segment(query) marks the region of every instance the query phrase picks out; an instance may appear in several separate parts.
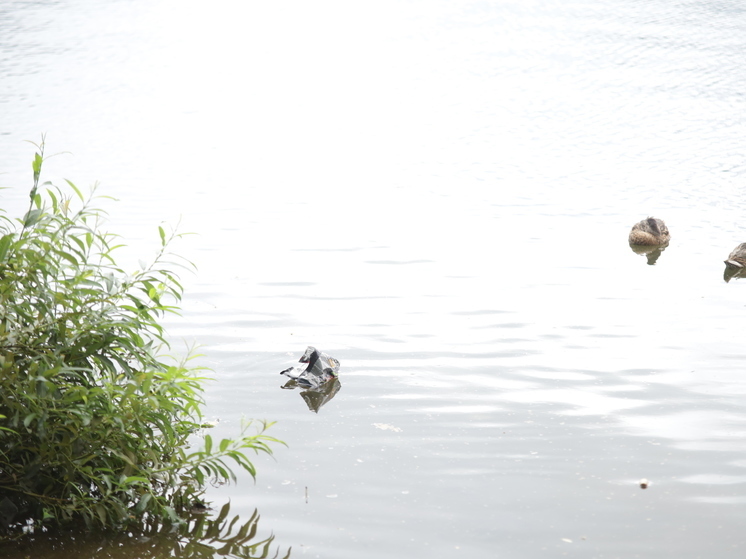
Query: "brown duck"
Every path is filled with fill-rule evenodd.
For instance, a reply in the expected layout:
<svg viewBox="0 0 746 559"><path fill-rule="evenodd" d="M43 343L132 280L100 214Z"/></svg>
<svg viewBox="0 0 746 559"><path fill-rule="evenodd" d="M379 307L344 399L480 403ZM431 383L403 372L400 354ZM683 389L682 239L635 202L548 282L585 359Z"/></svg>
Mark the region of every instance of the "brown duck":
<svg viewBox="0 0 746 559"><path fill-rule="evenodd" d="M629 241L630 245L643 246L658 246L667 244L670 240L670 234L663 220L651 217L648 217L633 226L629 236Z"/></svg>
<svg viewBox="0 0 746 559"><path fill-rule="evenodd" d="M727 266L733 268L742 268L746 267L746 243L741 243L729 254L728 258L724 261Z"/></svg>

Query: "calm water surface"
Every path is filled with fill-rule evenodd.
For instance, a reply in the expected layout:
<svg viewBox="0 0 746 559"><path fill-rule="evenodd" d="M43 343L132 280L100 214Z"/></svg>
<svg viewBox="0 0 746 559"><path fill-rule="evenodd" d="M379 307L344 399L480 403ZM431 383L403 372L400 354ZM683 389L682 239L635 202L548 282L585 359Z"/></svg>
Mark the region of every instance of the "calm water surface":
<svg viewBox="0 0 746 559"><path fill-rule="evenodd" d="M48 153L69 151L47 161L47 180L71 179L82 187L101 180L101 192L121 199L109 205L112 229L130 240L125 262L154 254L162 219L194 233L176 248L200 267L188 278L184 317L168 321L175 348L198 342L217 380L209 388L209 416L220 420L215 436L233 436L244 417L277 420L271 434L289 443L271 458L257 456L258 480L210 490L217 508L227 501L244 520L260 514L258 540L274 535L273 553L322 558L579 557L743 557L746 552L746 350L743 345L746 280L723 281L723 260L746 236L744 229L746 106L746 8L738 1L621 0L453 2L271 2L220 0L207 4L166 0L10 1L0 6L0 135L2 208L19 215L30 184L31 141L47 132ZM279 371L293 364L310 344L341 360L340 391L314 414L297 391L283 390ZM649 214L666 219L673 241L652 267L625 242L631 225ZM117 558L146 556L125 544Z"/></svg>

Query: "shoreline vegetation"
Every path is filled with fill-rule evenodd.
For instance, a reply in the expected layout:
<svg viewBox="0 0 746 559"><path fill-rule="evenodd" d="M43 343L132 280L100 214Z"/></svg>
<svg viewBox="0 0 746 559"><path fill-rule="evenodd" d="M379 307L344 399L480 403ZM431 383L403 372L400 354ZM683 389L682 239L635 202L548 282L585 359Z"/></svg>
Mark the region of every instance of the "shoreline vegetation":
<svg viewBox="0 0 746 559"><path fill-rule="evenodd" d="M47 182L40 184L45 148L43 136L32 161L33 179L28 210L22 218L11 219L0 209L0 542L21 538L35 530L83 524L86 529L142 530L183 525L196 508L206 508L203 499L206 485L236 481L234 467L256 477L256 469L245 453L272 453L271 445L284 443L266 434L270 421L245 422L236 438L213 441L203 417L203 384L209 380L204 369L192 364L193 350L183 359L172 358L160 319L168 313L178 313L183 290L176 271L194 267L170 251L171 242L184 235L157 227L161 245L152 261L129 273L118 267L113 254L123 246L117 236L102 229L107 212L96 206L102 198L93 187L87 197L68 179L64 189Z"/></svg>

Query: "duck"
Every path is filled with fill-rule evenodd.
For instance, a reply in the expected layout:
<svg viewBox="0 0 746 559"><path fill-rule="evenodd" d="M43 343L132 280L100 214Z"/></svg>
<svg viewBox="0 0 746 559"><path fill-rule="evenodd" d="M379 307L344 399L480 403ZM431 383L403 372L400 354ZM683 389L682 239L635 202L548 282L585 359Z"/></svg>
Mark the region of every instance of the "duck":
<svg viewBox="0 0 746 559"><path fill-rule="evenodd" d="M655 246L666 245L670 240L670 234L668 229L663 220L657 218L649 217L637 223L633 226L629 235L629 244L640 246Z"/></svg>
<svg viewBox="0 0 746 559"><path fill-rule="evenodd" d="M741 243L730 253L728 257L724 262L727 267L734 268L742 268L746 267L746 243Z"/></svg>

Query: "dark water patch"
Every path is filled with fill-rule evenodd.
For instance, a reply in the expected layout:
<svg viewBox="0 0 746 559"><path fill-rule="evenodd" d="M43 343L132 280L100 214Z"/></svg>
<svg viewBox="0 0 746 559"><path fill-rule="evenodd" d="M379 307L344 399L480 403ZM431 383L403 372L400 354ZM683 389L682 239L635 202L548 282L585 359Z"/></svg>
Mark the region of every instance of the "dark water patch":
<svg viewBox="0 0 746 559"><path fill-rule="evenodd" d="M0 544L0 553L4 559L26 559L41 557L48 559L66 559L70 557L85 559L213 559L218 556L233 559L267 558L286 559L292 555L289 547L282 549L275 536L263 529L259 530L260 515L256 509L245 520L236 515L230 516L230 503L226 503L218 510L210 510L187 517L185 523L177 526L165 526L159 525L116 532L93 532L84 530L37 530L15 542Z"/></svg>

